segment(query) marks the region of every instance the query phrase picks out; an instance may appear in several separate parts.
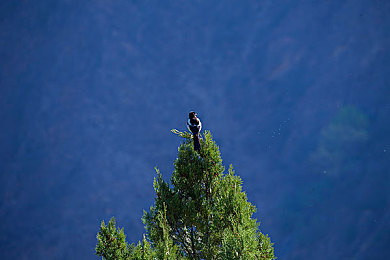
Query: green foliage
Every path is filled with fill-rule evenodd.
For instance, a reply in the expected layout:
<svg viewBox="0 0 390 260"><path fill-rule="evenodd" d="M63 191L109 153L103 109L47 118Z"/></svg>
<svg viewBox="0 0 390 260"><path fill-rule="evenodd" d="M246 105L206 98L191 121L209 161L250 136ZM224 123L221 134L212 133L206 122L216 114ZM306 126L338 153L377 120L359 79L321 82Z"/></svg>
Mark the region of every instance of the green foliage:
<svg viewBox="0 0 390 260"><path fill-rule="evenodd" d="M108 258L114 255L122 257L115 247L100 242L99 233L98 238L97 254L108 259L228 259L274 259L273 247L268 236L263 235L259 230L259 224L252 216L256 209L247 199L246 195L242 190L242 182L239 176L235 175L232 165L225 176L219 149L209 132L204 132L199 153L193 150L191 134L173 130L171 131L184 139L178 150L178 157L174 163L174 171L171 178L171 185L163 179L161 173L156 168L157 176L154 182L154 188L156 192L155 204L150 208L149 212L144 211L143 220L150 243L144 238L142 244L128 247L124 241L123 253L126 258ZM110 236L119 236L115 234ZM110 254L105 253L108 250Z"/></svg>
<svg viewBox="0 0 390 260"><path fill-rule="evenodd" d="M157 219L158 219L159 227L161 228L162 232L162 239L157 243L156 248L156 255L157 259L171 260L178 259L182 258L180 253L177 247L174 243L172 239L169 234L170 234L171 229L168 224L168 222L166 216L166 207L164 204L164 210L158 214Z"/></svg>
<svg viewBox="0 0 390 260"><path fill-rule="evenodd" d="M148 260L155 259L155 253L152 249L150 244L146 239L144 235L143 237L142 244L140 240L137 245L132 251L130 254L130 258L128 259L135 260Z"/></svg>
<svg viewBox="0 0 390 260"><path fill-rule="evenodd" d="M116 228L115 222L115 218L111 218L107 226L105 225L104 221L102 221L99 233L97 234L97 238L98 242L96 246L96 255L100 256L104 259L131 260L145 260L156 259L155 255L156 254L152 249L150 244L144 236L142 242L140 241L136 247L133 243L129 246L125 240L123 229ZM170 258L157 258L158 259L172 259Z"/></svg>
<svg viewBox="0 0 390 260"><path fill-rule="evenodd" d="M115 259L122 260L129 259L129 253L130 251L127 243L125 240L125 235L122 229L116 228L115 223L115 219L111 217L111 219L106 227L104 220L101 224L100 230L97 236L98 243L96 246L96 254L106 259Z"/></svg>

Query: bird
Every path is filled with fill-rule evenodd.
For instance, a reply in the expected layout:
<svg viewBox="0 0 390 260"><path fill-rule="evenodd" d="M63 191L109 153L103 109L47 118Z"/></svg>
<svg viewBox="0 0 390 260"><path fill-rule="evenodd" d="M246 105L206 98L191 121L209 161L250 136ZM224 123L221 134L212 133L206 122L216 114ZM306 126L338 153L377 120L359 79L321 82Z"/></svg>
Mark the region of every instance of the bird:
<svg viewBox="0 0 390 260"><path fill-rule="evenodd" d="M202 125L201 121L200 120L197 116L197 115L194 111L190 111L192 112L189 112L189 118L187 121L187 127L192 134L193 134L193 138L194 150L199 152L200 151L200 147L199 132L201 131Z"/></svg>

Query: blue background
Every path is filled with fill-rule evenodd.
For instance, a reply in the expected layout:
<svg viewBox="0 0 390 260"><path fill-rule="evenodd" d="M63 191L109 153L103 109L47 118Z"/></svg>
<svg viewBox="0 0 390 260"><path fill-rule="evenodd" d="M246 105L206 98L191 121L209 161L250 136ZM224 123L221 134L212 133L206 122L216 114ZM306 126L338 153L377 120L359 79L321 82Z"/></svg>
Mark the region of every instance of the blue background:
<svg viewBox="0 0 390 260"><path fill-rule="evenodd" d="M248 199L259 208L256 214L264 233L268 233L275 244L275 254L280 259L387 259L390 255L390 179L390 72L390 2L378 0L319 1L311 0L215 1L109 1L105 0L87 1L0 1L0 251L1 259L98 259L93 254L100 222L115 216L120 227L124 227L129 242L138 242L144 231L140 216L153 204L154 194L152 186L156 165L167 180L170 176L181 140L169 132L172 127L184 131L189 110L196 110L203 123L203 128L211 131L220 147L225 166L232 164L243 180Z"/></svg>

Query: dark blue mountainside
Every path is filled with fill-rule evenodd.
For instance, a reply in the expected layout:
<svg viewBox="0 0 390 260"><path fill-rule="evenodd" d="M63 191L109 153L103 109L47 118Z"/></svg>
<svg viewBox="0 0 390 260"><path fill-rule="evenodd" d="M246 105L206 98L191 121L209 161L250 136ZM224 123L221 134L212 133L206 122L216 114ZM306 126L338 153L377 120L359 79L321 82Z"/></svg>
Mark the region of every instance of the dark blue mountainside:
<svg viewBox="0 0 390 260"><path fill-rule="evenodd" d="M387 259L390 255L390 170L390 2L377 0L316 1L278 0L250 1L75 1L9 1L0 2L0 220L0 259L98 259L93 254L100 221L115 216L119 225L124 227L130 242L138 242L144 231L140 218L153 202L154 166L158 166L166 179L170 177L180 140L169 131L173 128L184 130L188 112L195 109L203 123L203 128L211 131L220 147L225 166L232 164L242 179L250 201L257 206L261 228L275 243L275 253L281 259Z"/></svg>

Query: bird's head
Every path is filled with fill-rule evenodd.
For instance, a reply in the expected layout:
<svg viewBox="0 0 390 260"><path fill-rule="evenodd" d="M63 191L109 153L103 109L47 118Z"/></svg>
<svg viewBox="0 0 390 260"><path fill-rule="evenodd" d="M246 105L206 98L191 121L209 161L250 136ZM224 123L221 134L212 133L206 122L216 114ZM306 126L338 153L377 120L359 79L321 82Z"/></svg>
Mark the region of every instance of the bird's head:
<svg viewBox="0 0 390 260"><path fill-rule="evenodd" d="M193 111L192 110L189 114L189 119L192 119L196 117L198 115Z"/></svg>

